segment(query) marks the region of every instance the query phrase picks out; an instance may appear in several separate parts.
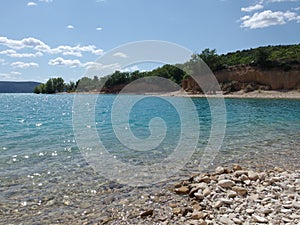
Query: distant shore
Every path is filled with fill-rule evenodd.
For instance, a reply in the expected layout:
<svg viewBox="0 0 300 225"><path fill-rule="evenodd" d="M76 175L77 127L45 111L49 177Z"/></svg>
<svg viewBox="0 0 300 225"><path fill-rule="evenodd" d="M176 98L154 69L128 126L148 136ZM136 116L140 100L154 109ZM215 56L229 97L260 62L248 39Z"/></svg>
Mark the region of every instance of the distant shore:
<svg viewBox="0 0 300 225"><path fill-rule="evenodd" d="M214 97L235 98L253 98L282 99L300 99L300 91L296 90L288 91L275 91L271 90L267 91L260 91L256 90L256 91L246 93L242 91L230 93L228 94L210 94L206 95L202 94L194 94L181 91L166 93L168 94L161 94L164 96L188 97Z"/></svg>

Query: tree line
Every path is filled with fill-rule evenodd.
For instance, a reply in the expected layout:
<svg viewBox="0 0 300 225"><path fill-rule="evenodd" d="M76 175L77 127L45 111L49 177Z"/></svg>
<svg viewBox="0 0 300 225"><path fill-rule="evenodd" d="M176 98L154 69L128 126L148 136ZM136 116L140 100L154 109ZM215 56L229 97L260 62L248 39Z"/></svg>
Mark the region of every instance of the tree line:
<svg viewBox="0 0 300 225"><path fill-rule="evenodd" d="M178 84L181 85L182 80L195 71L199 71L199 69L203 68L203 60L210 69L214 72L228 68L229 66L244 65L249 65L263 69L268 69L277 68L281 70L287 71L291 69L294 64L300 64L300 44L295 45L288 45L268 46L222 54L221 55L217 54L215 49L212 50L208 48L203 50L200 54L193 54L190 59L190 60L182 64L172 65L167 64L163 66L150 71L140 71L126 72L116 71L111 75L99 78L96 74L93 78L84 77L75 82L64 83L63 77L51 78L45 83L38 86L34 89L34 93L45 93L50 94L60 92L88 91L108 91L119 85L125 85L137 79L152 76L157 76L169 79Z"/></svg>
<svg viewBox="0 0 300 225"><path fill-rule="evenodd" d="M69 83L65 83L63 78L59 77L57 78L51 78L45 83L43 83L39 85L34 88L34 93L39 94L52 94L60 92L72 92L76 91L76 85L74 82L70 81Z"/></svg>

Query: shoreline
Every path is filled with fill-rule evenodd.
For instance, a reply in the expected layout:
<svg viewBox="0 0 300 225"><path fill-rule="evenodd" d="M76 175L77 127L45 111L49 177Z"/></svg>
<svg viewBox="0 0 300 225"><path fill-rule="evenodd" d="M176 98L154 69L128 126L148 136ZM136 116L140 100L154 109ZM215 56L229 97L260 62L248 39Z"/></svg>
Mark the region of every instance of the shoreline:
<svg viewBox="0 0 300 225"><path fill-rule="evenodd" d="M224 94L220 93L216 94L195 94L187 92L181 90L179 91L163 93L154 92L152 93L123 93L121 94L146 95L160 96L171 97L180 97L201 98L225 98L258 99L300 99L300 90L282 91L273 91L275 90L261 91L257 90L255 91L246 93L242 91L229 93L230 94ZM118 94L120 93L101 93L92 91L90 92L79 92L65 93L67 92L58 93L56 93L60 95L63 94L97 94L101 95Z"/></svg>
<svg viewBox="0 0 300 225"><path fill-rule="evenodd" d="M200 98L242 98L269 99L300 99L300 91L296 90L291 90L293 91L255 91L246 93L242 91L230 93L228 94L210 94L206 95L204 94L193 94L186 92L182 91L172 92L165 94L160 94L163 96L185 97Z"/></svg>

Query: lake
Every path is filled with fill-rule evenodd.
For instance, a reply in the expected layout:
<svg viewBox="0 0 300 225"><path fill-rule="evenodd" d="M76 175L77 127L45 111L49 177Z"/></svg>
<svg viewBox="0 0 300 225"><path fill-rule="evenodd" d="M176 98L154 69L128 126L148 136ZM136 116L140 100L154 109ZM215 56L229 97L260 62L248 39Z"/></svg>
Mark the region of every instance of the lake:
<svg viewBox="0 0 300 225"><path fill-rule="evenodd" d="M40 221L48 222L67 213L82 212L88 209L99 213L112 202L124 195L134 195L133 192L139 193L144 188L129 184L140 178L141 173L132 173L136 168L152 172L146 175L146 189L151 190L170 181L178 179L185 174L197 172L206 147L210 139L213 121L218 121L218 114L213 116L206 98L195 98L125 95L119 100L117 95L83 95L79 109L74 103L79 95L61 95L5 94L0 94L0 192L0 223L19 223L26 221L30 224ZM284 99L225 99L226 114L219 116L225 120L224 137L217 154L205 169L207 170L221 164L238 163L258 168L270 168L276 166L288 168L299 168L300 138L300 100ZM133 98L135 103L126 117L124 112L132 103ZM181 145L174 158L169 158L180 143ZM154 165L158 165L159 171L151 170ZM217 103L218 99L210 99L212 104ZM130 170L124 169L124 165L130 165ZM101 159L102 152L108 157ZM216 136L222 138L222 131ZM86 113L78 114L82 109ZM155 177L155 173L164 175ZM117 99L119 106L114 106ZM187 113L183 118L181 113ZM170 167L163 168L169 163ZM152 174L151 180L147 178Z"/></svg>

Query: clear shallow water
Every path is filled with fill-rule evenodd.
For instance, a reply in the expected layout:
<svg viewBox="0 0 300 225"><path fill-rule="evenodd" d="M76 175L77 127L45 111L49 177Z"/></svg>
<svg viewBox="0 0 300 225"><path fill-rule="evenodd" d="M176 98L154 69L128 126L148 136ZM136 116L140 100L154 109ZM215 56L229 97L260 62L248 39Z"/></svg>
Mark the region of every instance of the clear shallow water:
<svg viewBox="0 0 300 225"><path fill-rule="evenodd" d="M0 94L0 213L1 217L0 222L17 221L21 222L38 220L65 212L95 208L95 198L97 202L97 209L101 212L107 199L117 194L112 191L116 187L122 194L127 193L126 187L109 181L93 171L92 167L86 162L77 146L72 125L72 110L74 95L43 95L21 94ZM260 167L277 166L299 168L300 138L300 100L252 99L226 99L227 117L226 135L220 151L214 162L215 165L228 162L238 162ZM105 95L99 97L96 106L96 127L103 143L111 153L124 162L136 165L150 164L168 156L176 146L180 135L180 118L173 107L166 101L158 98L149 96L135 106L130 114L130 129L138 138L145 139L150 135L148 124L152 117L161 117L165 122L167 128L166 137L160 146L153 151L143 152L136 152L124 147L114 134L111 125L111 108L115 95ZM201 98L193 98L199 117L201 129L199 141L196 151L185 170L196 171L198 163L209 136L211 125L211 117L207 101ZM184 107L186 99L170 97ZM33 210L28 215L28 209Z"/></svg>

